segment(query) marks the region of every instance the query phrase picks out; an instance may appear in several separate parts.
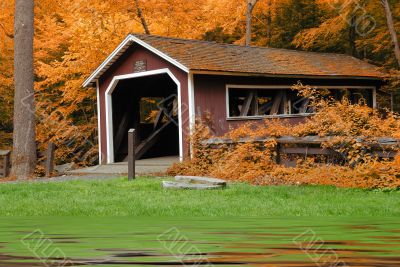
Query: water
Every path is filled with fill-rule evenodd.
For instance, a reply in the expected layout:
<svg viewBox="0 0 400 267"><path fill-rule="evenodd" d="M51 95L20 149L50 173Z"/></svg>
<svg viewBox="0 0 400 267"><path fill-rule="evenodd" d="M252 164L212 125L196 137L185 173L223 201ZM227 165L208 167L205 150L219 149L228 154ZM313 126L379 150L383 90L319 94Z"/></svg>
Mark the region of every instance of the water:
<svg viewBox="0 0 400 267"><path fill-rule="evenodd" d="M136 218L0 218L0 266L14 267L21 266L185 266L273 266L294 267L317 266L400 266L400 224L398 219L362 218L263 218L177 219L155 218L142 219Z"/></svg>

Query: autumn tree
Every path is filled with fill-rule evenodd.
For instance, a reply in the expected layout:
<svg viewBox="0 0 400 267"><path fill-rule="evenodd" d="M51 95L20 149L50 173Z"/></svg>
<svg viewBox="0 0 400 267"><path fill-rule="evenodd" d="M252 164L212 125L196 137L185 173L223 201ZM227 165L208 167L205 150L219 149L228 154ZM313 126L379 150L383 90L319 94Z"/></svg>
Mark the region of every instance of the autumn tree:
<svg viewBox="0 0 400 267"><path fill-rule="evenodd" d="M233 44L233 43L241 38L240 34L242 33L238 32L234 32L233 34L226 33L222 27L219 26L215 28L206 32L202 37L202 39L208 41L212 41L220 43Z"/></svg>
<svg viewBox="0 0 400 267"><path fill-rule="evenodd" d="M323 15L316 1L317 0L286 0L278 3L276 17L274 25L275 30L272 39L272 45L276 47L282 47L287 48L292 47L292 42L294 38L297 34L303 30L315 27L319 25L321 21L322 15Z"/></svg>
<svg viewBox="0 0 400 267"><path fill-rule="evenodd" d="M0 43L0 132L3 131L12 132L12 121L14 89L13 78L13 40L14 36L13 33L14 1L11 0L6 2L4 0L1 7L0 18L0 40L2 40Z"/></svg>
<svg viewBox="0 0 400 267"><path fill-rule="evenodd" d="M387 22L388 29L390 33L392 40L394 48L394 53L396 57L399 66L400 68L400 48L398 39L394 24L393 18L390 6L388 0L381 0L383 7L384 5L385 14Z"/></svg>
<svg viewBox="0 0 400 267"><path fill-rule="evenodd" d="M36 152L35 115L34 94L33 59L34 17L34 0L15 0L14 31L15 35L14 40L14 76L15 86L14 109L14 124L12 173L18 178L25 178L33 175L36 165Z"/></svg>
<svg viewBox="0 0 400 267"><path fill-rule="evenodd" d="M292 42L293 46L306 50L329 52L347 53L353 55L357 55L357 41L361 32L356 29L356 23L360 23L361 15L359 9L356 8L355 2L339 2L334 5L328 5L324 6L324 12L326 15L326 19L314 27L301 30L294 38Z"/></svg>

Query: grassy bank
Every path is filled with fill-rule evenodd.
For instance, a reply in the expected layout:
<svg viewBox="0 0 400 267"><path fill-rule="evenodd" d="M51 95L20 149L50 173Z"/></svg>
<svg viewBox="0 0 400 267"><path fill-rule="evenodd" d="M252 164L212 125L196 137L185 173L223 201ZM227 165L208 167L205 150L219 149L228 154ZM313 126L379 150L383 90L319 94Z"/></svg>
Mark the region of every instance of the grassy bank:
<svg viewBox="0 0 400 267"><path fill-rule="evenodd" d="M246 184L234 184L224 190L210 191L187 191L165 190L161 188L161 180L148 178L140 178L133 182L129 182L125 179L117 179L101 181L38 182L34 183L0 184L0 216L63 215L86 215L90 216L103 215L172 216L400 216L400 191L391 192L371 191L356 189L340 189L332 187L316 186L301 186L257 187Z"/></svg>

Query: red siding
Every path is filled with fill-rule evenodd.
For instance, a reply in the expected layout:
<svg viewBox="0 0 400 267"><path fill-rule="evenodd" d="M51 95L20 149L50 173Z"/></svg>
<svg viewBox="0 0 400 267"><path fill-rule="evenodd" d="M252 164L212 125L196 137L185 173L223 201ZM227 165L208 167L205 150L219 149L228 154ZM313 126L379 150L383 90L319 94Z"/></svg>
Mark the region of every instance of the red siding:
<svg viewBox="0 0 400 267"><path fill-rule="evenodd" d="M101 150L103 163L107 157L106 121L105 93L114 76L133 73L134 71L134 62L140 60L147 60L147 71L168 68L179 81L181 86L181 91L182 105L188 105L188 76L185 72L148 50L138 45L134 45L129 49L128 49L120 59L116 62L113 65L109 70L100 77L99 85L100 89L100 107L101 105L100 114L101 120L100 124L101 134ZM188 155L188 146L186 141L188 137L185 129L189 129L189 114L187 109L182 109L183 132L184 150L184 155Z"/></svg>
<svg viewBox="0 0 400 267"><path fill-rule="evenodd" d="M203 116L206 111L211 113L215 128L214 129L217 135L221 135L227 132L230 128L235 127L249 121L250 120L227 120L226 97L226 85L230 84L239 85L262 85L266 86L271 85L292 85L297 83L299 79L257 77L241 76L204 75L194 75L194 85L195 107L196 117ZM343 79L337 80L329 79L302 79L303 84L311 85L350 86L379 86L376 82L357 80L347 80ZM299 117L294 118L288 118L289 122L295 124L303 122L305 118ZM255 120L259 122L263 120Z"/></svg>

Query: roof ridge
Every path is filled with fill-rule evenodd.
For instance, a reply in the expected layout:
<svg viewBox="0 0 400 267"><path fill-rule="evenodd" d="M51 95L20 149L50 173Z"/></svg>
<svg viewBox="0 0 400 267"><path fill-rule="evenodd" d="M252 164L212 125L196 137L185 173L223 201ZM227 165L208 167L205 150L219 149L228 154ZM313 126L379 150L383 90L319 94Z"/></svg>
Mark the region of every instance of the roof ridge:
<svg viewBox="0 0 400 267"><path fill-rule="evenodd" d="M193 39L189 39L174 37L165 36L157 35L150 34L150 35L146 34L142 34L130 33L135 36L152 37L172 40L188 42L202 43L213 44L213 45L233 47L248 49L255 49L274 50L290 52L299 53L315 54L319 55L340 56L352 58L363 61L350 55L344 53L324 52L307 51L301 50L282 48L269 47L255 46L249 46L233 44L219 43L214 41L210 41Z"/></svg>

